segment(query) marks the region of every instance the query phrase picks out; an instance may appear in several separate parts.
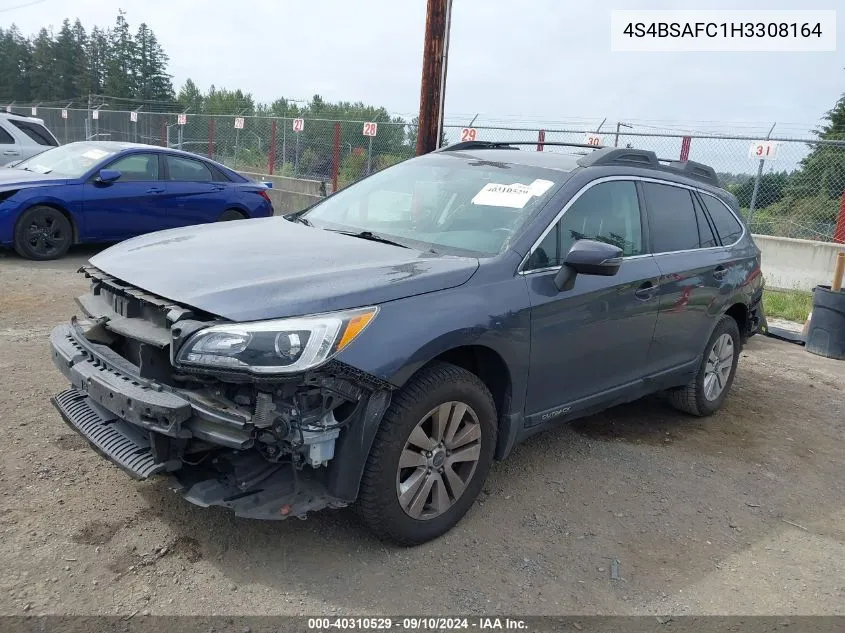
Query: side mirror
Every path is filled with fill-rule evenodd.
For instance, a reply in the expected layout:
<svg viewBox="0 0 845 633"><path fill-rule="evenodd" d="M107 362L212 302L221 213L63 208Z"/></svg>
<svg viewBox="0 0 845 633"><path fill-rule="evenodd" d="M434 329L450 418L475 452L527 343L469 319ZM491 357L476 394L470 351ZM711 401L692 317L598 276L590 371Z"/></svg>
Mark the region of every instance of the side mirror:
<svg viewBox="0 0 845 633"><path fill-rule="evenodd" d="M612 276L618 272L622 262L622 249L613 245L592 240L583 239L575 242L566 257L563 265L554 279L555 285L559 291L572 289L577 274Z"/></svg>
<svg viewBox="0 0 845 633"><path fill-rule="evenodd" d="M109 184L114 182L118 180L121 176L121 172L117 170L111 169L101 169L97 175L96 182L104 184Z"/></svg>

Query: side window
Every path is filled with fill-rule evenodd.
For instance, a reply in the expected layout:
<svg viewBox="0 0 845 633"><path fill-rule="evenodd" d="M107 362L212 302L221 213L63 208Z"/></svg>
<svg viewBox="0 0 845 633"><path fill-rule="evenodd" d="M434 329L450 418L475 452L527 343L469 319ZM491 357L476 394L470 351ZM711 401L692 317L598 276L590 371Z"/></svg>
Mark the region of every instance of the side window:
<svg viewBox="0 0 845 633"><path fill-rule="evenodd" d="M42 125L32 122L10 119L9 122L23 132L37 144L45 146L58 146L57 142L47 130Z"/></svg>
<svg viewBox="0 0 845 633"><path fill-rule="evenodd" d="M743 228L726 205L713 196L703 194L702 197L712 219L723 245L730 245L737 241L743 232Z"/></svg>
<svg viewBox="0 0 845 633"><path fill-rule="evenodd" d="M661 253L695 249L699 248L700 242L696 214L690 189L648 182L644 182L643 186L649 211L649 222L652 253Z"/></svg>
<svg viewBox="0 0 845 633"><path fill-rule="evenodd" d="M0 127L0 144L14 144L15 142L13 137L2 127Z"/></svg>
<svg viewBox="0 0 845 633"><path fill-rule="evenodd" d="M719 245L711 220L702 207L698 198L694 196L694 203L699 232L701 248L707 248L714 247Z"/></svg>
<svg viewBox="0 0 845 633"><path fill-rule="evenodd" d="M590 187L568 208L553 230L548 233L531 255L526 270L560 265L573 244L580 239L590 239L615 245L622 249L624 257L643 254L640 210L635 183L631 181L610 181Z"/></svg>
<svg viewBox="0 0 845 633"><path fill-rule="evenodd" d="M200 161L174 156L167 156L166 159L168 167L168 180L173 181L198 182L205 182L212 181L213 177L211 171L205 164Z"/></svg>
<svg viewBox="0 0 845 633"><path fill-rule="evenodd" d="M120 182L133 181L153 181L159 179L159 170L158 155L154 154L134 154L120 159L109 165L109 169L114 169L121 172Z"/></svg>
<svg viewBox="0 0 845 633"><path fill-rule="evenodd" d="M557 223L534 250L531 255L526 266L526 270L532 270L561 265L559 247L559 233L560 223Z"/></svg>

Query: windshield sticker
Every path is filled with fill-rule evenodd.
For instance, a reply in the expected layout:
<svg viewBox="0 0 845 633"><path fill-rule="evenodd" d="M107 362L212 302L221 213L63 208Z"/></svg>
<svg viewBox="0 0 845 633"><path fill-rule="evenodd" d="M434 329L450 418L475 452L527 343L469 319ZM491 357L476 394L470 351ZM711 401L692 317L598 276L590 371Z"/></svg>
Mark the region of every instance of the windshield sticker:
<svg viewBox="0 0 845 633"><path fill-rule="evenodd" d="M109 155L109 152L97 149L90 149L82 154L83 157L95 160L97 160Z"/></svg>
<svg viewBox="0 0 845 633"><path fill-rule="evenodd" d="M518 209L522 209L533 196L531 189L526 185L519 183L507 184L487 183L472 199L471 204L489 206L506 207Z"/></svg>
<svg viewBox="0 0 845 633"><path fill-rule="evenodd" d="M542 179L536 179L528 186L534 196L541 196L553 186L554 182Z"/></svg>

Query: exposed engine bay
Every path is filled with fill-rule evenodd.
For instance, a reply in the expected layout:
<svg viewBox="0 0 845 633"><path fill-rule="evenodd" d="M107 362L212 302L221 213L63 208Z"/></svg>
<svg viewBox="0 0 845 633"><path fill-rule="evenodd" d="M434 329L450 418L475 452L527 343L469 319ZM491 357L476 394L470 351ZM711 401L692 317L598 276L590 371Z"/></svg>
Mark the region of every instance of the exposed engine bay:
<svg viewBox="0 0 845 633"><path fill-rule="evenodd" d="M77 299L85 318L56 328L51 335L54 361L74 386L53 400L66 422L85 437L95 449L139 480L157 474L171 474L174 485L187 499L202 506L221 505L233 508L238 515L259 518L303 517L307 511L345 505L355 498L348 493L334 496L331 483L346 475L329 472L339 444L350 429L380 418L389 403L391 385L332 360L313 370L286 376L253 376L238 372L179 367L171 361L175 352L192 333L220 321L123 283L89 266L82 271L92 279L91 292Z"/></svg>

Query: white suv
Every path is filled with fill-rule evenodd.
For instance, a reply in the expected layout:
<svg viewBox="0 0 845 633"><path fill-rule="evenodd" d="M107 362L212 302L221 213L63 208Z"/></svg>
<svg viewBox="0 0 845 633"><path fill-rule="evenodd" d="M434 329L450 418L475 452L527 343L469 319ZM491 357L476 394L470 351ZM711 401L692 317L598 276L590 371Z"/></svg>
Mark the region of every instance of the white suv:
<svg viewBox="0 0 845 633"><path fill-rule="evenodd" d="M57 139L46 127L42 119L6 113L0 113L0 166L28 158L52 147L60 145Z"/></svg>

